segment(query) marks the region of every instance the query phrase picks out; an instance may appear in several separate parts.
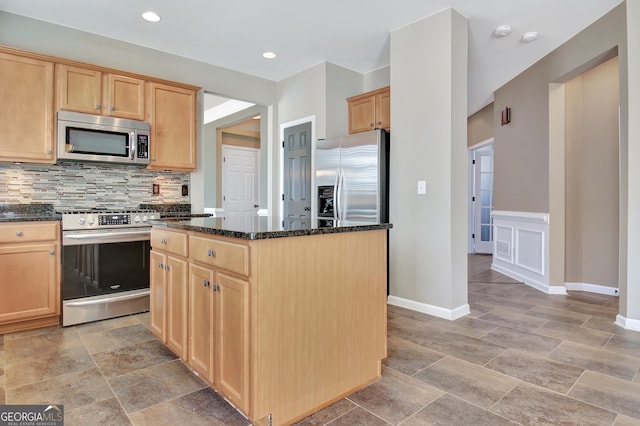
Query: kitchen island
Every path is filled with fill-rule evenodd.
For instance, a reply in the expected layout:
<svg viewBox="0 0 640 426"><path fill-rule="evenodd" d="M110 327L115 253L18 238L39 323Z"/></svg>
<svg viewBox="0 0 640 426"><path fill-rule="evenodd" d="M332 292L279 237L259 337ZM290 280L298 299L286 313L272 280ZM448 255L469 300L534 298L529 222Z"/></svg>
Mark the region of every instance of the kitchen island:
<svg viewBox="0 0 640 426"><path fill-rule="evenodd" d="M330 228L285 229L278 218L256 217L247 221L236 218L197 218L155 221L151 238L151 328L164 342L210 385L223 395L255 424L291 424L376 380L381 375L381 362L386 356L387 232L391 224L346 223Z"/></svg>

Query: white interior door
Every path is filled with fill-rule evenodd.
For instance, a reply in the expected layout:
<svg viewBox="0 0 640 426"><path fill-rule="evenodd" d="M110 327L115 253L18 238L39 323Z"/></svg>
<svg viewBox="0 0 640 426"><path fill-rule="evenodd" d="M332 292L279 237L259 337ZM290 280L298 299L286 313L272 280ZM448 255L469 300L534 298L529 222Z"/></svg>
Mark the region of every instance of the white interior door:
<svg viewBox="0 0 640 426"><path fill-rule="evenodd" d="M491 213L493 209L493 183L494 167L493 144L492 144L473 151L474 165L474 193L473 198L474 210L474 229L473 233L474 241L474 252L493 254L493 221L491 217Z"/></svg>
<svg viewBox="0 0 640 426"><path fill-rule="evenodd" d="M222 206L225 217L225 227L231 228L236 225L241 226L248 226L253 220L259 207L258 202L258 179L259 149L226 145L222 145L223 160L222 165Z"/></svg>

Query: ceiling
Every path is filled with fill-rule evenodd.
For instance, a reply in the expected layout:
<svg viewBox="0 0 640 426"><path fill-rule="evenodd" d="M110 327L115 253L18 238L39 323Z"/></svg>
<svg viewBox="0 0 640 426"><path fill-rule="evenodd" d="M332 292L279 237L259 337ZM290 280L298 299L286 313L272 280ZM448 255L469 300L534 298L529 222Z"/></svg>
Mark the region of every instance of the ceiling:
<svg viewBox="0 0 640 426"><path fill-rule="evenodd" d="M0 10L11 12L163 51L272 80L279 81L325 61L362 73L367 73L389 65L391 32L451 6L469 20L468 82L468 112L473 113L491 101L494 91L624 0L276 0L135 0L88 1L84 0L0 0ZM161 21L155 24L141 20L140 14L151 9L161 16ZM512 25L512 34L501 38L493 37L494 28L504 24ZM540 38L530 43L521 42L521 34L537 30ZM269 60L262 57L264 51L275 51L277 58Z"/></svg>

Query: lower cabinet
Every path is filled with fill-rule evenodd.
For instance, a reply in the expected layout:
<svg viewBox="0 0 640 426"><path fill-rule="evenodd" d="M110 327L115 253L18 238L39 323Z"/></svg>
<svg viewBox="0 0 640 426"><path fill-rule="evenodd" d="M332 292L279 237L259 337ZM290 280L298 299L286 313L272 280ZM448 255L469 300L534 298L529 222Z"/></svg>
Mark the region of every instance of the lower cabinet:
<svg viewBox="0 0 640 426"><path fill-rule="evenodd" d="M188 357L188 335L187 331L188 321L188 288L187 284L188 268L188 263L186 259L152 250L150 255L151 269L150 283L151 299L151 330L157 336L177 355L184 359Z"/></svg>
<svg viewBox="0 0 640 426"><path fill-rule="evenodd" d="M0 286L0 333L58 324L60 311L60 281L59 222L35 222L23 223L0 224Z"/></svg>
<svg viewBox="0 0 640 426"><path fill-rule="evenodd" d="M216 270L191 263L189 285L189 332L190 336L189 355L189 364L209 382L239 408L245 411L248 407L249 367L249 323L248 282Z"/></svg>

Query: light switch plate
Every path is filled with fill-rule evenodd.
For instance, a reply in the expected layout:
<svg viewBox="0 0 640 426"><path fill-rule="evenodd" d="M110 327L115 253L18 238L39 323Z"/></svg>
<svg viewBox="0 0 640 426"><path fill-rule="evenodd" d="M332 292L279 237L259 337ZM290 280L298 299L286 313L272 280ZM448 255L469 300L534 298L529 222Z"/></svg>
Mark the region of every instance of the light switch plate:
<svg viewBox="0 0 640 426"><path fill-rule="evenodd" d="M419 195L423 195L426 194L426 181L422 180L421 180L417 182L417 192Z"/></svg>

